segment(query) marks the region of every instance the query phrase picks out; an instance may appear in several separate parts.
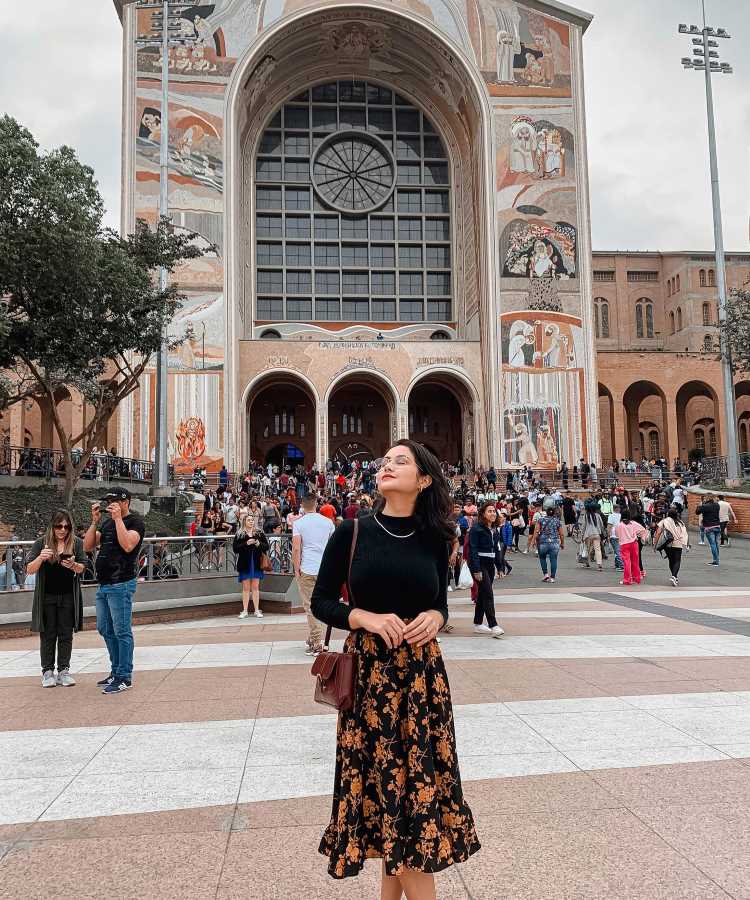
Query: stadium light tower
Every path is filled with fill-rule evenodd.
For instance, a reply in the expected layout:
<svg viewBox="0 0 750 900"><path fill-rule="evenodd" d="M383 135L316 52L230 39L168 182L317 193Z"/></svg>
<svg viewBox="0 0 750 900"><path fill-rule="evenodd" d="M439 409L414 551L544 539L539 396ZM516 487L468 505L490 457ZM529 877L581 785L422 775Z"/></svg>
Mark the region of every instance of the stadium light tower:
<svg viewBox="0 0 750 900"><path fill-rule="evenodd" d="M724 248L720 196L712 86L712 75L717 74L731 74L733 70L730 64L719 60L718 39L729 39L730 35L722 28L713 29L705 24L705 2L703 2L703 26L679 24L679 34L689 35L692 40L692 56L681 58L684 69L704 72L705 80L714 234L718 295L718 314L720 330L721 363L723 379L727 453L727 478L735 482L740 478L733 374L731 360L731 351L726 335L727 299Z"/></svg>
<svg viewBox="0 0 750 900"><path fill-rule="evenodd" d="M184 32L181 14L195 4L178 0L125 0L125 5L134 5L137 11L148 10L152 12L149 32L136 35L136 46L140 48L156 46L161 50L161 85L162 91L160 137L159 217L169 217L168 189L169 167L169 47L179 45L190 45L196 42L194 38ZM156 425L155 464L152 482L154 493L169 492L168 435L168 335L166 327L156 361ZM159 273L159 288L163 291L168 287L168 272L161 266Z"/></svg>

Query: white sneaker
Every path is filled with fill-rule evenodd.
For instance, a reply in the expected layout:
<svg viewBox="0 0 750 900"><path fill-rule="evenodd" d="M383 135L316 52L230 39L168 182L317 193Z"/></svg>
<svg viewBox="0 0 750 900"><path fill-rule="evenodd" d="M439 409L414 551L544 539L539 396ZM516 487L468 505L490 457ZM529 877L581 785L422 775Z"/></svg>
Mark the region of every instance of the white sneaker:
<svg viewBox="0 0 750 900"><path fill-rule="evenodd" d="M670 581L673 586L677 586L678 582L676 577L674 576L670 576Z"/></svg>
<svg viewBox="0 0 750 900"><path fill-rule="evenodd" d="M447 591L450 592L451 592L455 589L450 585L447 586Z"/></svg>
<svg viewBox="0 0 750 900"><path fill-rule="evenodd" d="M497 625L493 627L492 626L491 631L494 638L501 638L505 633L501 626Z"/></svg>
<svg viewBox="0 0 750 900"><path fill-rule="evenodd" d="M239 614L238 618L241 619L247 618L250 614L245 610L244 610Z"/></svg>
<svg viewBox="0 0 750 900"><path fill-rule="evenodd" d="M706 542L704 541L700 541L698 542L700 546L706 545L705 544Z"/></svg>
<svg viewBox="0 0 750 900"><path fill-rule="evenodd" d="M69 686L75 686L76 683L74 678L70 674L69 669L64 669L58 672L56 682L57 685L66 687Z"/></svg>
<svg viewBox="0 0 750 900"><path fill-rule="evenodd" d="M263 618L263 614L261 610L260 609L256 609L253 615L257 618Z"/></svg>
<svg viewBox="0 0 750 900"><path fill-rule="evenodd" d="M488 634L492 632L489 626L483 623L478 625L474 625L474 632L480 634Z"/></svg>
<svg viewBox="0 0 750 900"><path fill-rule="evenodd" d="M42 687L47 688L52 688L56 686L56 680L54 674L52 670L48 670L43 673L42 680Z"/></svg>

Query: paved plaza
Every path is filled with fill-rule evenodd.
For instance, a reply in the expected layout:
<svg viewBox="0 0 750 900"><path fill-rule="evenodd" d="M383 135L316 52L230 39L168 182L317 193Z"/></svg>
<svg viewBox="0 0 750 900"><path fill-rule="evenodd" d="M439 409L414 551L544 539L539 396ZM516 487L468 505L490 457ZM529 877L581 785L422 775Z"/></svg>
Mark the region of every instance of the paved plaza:
<svg viewBox="0 0 750 900"><path fill-rule="evenodd" d="M648 579L639 589L619 586L614 572L578 571L570 554L553 589L540 585L537 559L513 554L514 575L497 586L498 613L507 633L502 641L472 634L472 605L466 591L449 595L454 631L441 637L453 693L461 770L483 848L470 862L438 875L438 897L495 900L499 898L640 898L746 898L750 894L750 590L742 573L750 545L739 542L726 553L719 571L706 568L706 548L697 547L685 567L684 587L670 589L663 561L650 557ZM369 862L360 878L341 883L328 879L317 845L330 811L336 718L313 703L303 616L266 616L263 620L223 618L138 626L134 690L105 698L94 684L109 667L99 636L89 631L76 636L73 663L78 686L44 691L39 685L37 637L0 641L0 892L4 898L222 898L377 898L378 862Z"/></svg>

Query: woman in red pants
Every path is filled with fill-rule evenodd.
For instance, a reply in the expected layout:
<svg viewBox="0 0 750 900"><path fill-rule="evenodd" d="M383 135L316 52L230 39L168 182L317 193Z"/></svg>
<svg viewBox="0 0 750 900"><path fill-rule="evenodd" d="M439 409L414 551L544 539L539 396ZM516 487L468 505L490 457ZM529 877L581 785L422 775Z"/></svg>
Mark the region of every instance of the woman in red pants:
<svg viewBox="0 0 750 900"><path fill-rule="evenodd" d="M627 508L623 508L620 521L615 528L615 534L619 542L624 567L623 580L619 582L621 585L640 584L641 580L641 572L639 560L639 541L647 538L649 533L645 527L632 519Z"/></svg>

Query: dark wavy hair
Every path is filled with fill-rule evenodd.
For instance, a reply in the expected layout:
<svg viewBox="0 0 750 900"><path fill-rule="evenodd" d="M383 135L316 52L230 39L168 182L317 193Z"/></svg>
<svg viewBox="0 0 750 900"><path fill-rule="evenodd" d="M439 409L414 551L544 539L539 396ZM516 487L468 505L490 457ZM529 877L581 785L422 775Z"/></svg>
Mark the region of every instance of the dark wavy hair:
<svg viewBox="0 0 750 900"><path fill-rule="evenodd" d="M434 535L450 544L455 539L455 524L451 519L453 504L447 481L439 461L435 455L422 444L408 439L404 439L396 442L393 446L402 446L408 448L413 454L419 474L432 477L431 484L417 495L414 513L416 528L421 533ZM372 512L377 513L382 511L385 505L385 498L379 494Z"/></svg>
<svg viewBox="0 0 750 900"><path fill-rule="evenodd" d="M477 517L477 524L481 524L485 525L484 514L486 510L490 507L494 507L499 516L499 510L497 510L497 501L485 500L481 505L478 510ZM495 521L497 524L497 519Z"/></svg>

